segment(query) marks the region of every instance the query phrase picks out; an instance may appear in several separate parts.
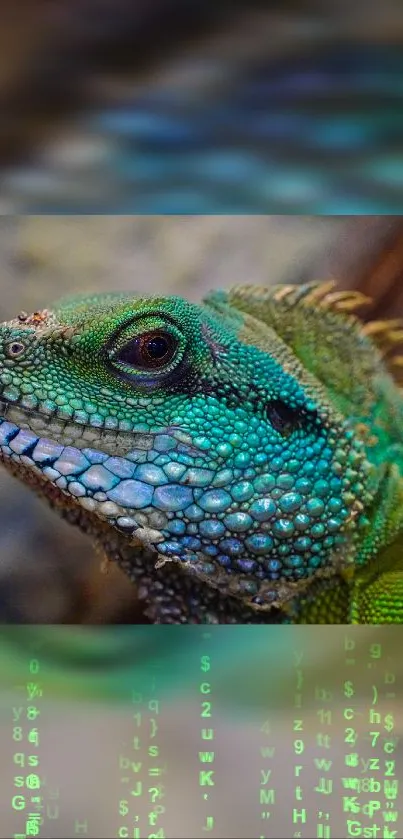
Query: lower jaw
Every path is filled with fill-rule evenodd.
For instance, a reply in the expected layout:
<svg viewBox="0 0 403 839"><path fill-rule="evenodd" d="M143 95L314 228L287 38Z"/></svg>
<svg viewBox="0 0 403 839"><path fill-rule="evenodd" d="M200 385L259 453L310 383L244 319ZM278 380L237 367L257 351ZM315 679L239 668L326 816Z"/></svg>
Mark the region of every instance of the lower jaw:
<svg viewBox="0 0 403 839"><path fill-rule="evenodd" d="M74 518L73 511L77 510L77 519L81 520L86 516L99 521L99 526L113 528L140 544L152 547L164 538L156 528L149 525L147 517L138 510L121 506L108 498L106 487L89 489L84 486L82 481L84 473L75 467L85 460L86 471L99 469L102 461L111 456L102 448L90 448L79 426L73 429L81 433L81 438L77 438L78 445L72 445L72 434L67 442L59 442L50 435L51 424L46 425L47 436L41 436L17 408L7 412L7 418L0 418L0 459L7 470L36 492L47 499L51 506L67 512L69 518ZM64 458L63 471L58 471L58 462ZM23 423L15 422L23 416ZM71 471L67 468L71 463ZM113 477L111 473L111 485Z"/></svg>
<svg viewBox="0 0 403 839"><path fill-rule="evenodd" d="M52 421L41 420L48 436L42 436L35 426L20 409L13 407L7 411L6 417L0 418L0 457L8 470L45 498L66 517L87 532L114 530L123 534L132 544L153 549L158 560L158 544L170 538L164 530L168 520L164 513L157 510L126 507L122 507L109 497L106 484L102 490L85 489L87 467L96 475L96 468L104 462L111 455L105 450L102 434L96 430L98 442L103 444L97 449L90 449L80 426L68 426L82 436L76 438L80 445L72 445L63 433L63 444L51 435ZM267 590L263 595L263 602L259 605L255 602L254 607L265 610L281 605L291 599L301 587L267 581L267 587L275 596L271 603L267 602ZM160 558L163 563L178 558L181 565L187 565L189 571L201 575L194 557L185 563L186 557L173 557L165 554ZM72 467L70 473L65 469L62 475L57 468L57 462L67 451ZM84 473L76 468L81 459L88 461ZM205 583L219 588L207 574ZM239 592L232 591L233 596L239 596ZM131 437L132 443L130 448L133 452L133 434Z"/></svg>
<svg viewBox="0 0 403 839"><path fill-rule="evenodd" d="M198 583L215 589L222 598L232 598L236 609L250 610L255 617L252 622L282 622L295 597L308 587L309 581L299 584L275 583L268 581L262 587L260 605L256 598L242 596L234 577L234 588L228 587L228 582L223 575L221 581L226 587L221 589L219 569L218 578L212 579L203 573L204 557L197 561L187 561L158 554L158 542L166 538L158 531L148 526L143 513L135 511L132 518L127 515L127 510L120 510L121 516L112 515L111 507L105 515L105 505L112 502L97 501L93 498L75 498L67 491L59 487L47 477L41 469L25 455L8 454L2 442L2 434L4 421L0 420L0 459L7 469L46 501L54 510L71 524L78 527L99 544L115 544L117 555L120 556L119 546L123 537L125 543L132 546L144 571L148 573L153 569L157 574L165 564L179 566L181 571L194 577ZM133 561L133 559L120 562L130 577L128 569ZM169 578L164 571L161 580L169 584ZM141 575L137 574L133 579L137 584L141 583ZM119 518L125 518L125 527L119 526ZM145 559L140 559L139 551L148 551L143 555ZM266 598L269 591L273 596L268 602ZM16 440L23 431L18 431L14 438Z"/></svg>

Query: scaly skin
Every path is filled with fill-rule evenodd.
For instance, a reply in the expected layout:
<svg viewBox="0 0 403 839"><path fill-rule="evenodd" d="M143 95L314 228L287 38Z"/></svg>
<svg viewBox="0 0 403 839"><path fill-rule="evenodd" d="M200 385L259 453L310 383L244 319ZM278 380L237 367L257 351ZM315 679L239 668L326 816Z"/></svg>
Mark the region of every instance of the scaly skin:
<svg viewBox="0 0 403 839"><path fill-rule="evenodd" d="M402 337L395 323L363 326L352 311L363 299L357 294L335 292L328 283L295 287L243 287L213 293L199 306L177 297L138 298L122 294L75 298L29 316L24 314L0 327L0 379L1 389L0 449L4 466L40 494L67 519L87 532L108 558L118 562L135 582L147 618L153 622L260 623L403 623L403 398L381 355Z"/></svg>

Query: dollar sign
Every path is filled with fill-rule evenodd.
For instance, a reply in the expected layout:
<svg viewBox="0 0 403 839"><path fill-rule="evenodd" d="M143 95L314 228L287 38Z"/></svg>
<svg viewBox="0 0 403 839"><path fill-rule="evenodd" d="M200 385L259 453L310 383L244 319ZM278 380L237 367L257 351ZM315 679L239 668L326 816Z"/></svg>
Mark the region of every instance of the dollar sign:
<svg viewBox="0 0 403 839"><path fill-rule="evenodd" d="M121 800L119 804L119 814L122 816L126 816L128 813L128 804L126 800Z"/></svg>
<svg viewBox="0 0 403 839"><path fill-rule="evenodd" d="M210 669L210 656L202 656L201 659L201 668L203 672L208 672Z"/></svg>
<svg viewBox="0 0 403 839"><path fill-rule="evenodd" d="M388 714L385 718L385 729L389 732L393 730L394 726L394 719L392 714Z"/></svg>
<svg viewBox="0 0 403 839"><path fill-rule="evenodd" d="M351 681L346 681L344 684L344 695L347 697L352 697L354 694L354 690L353 685Z"/></svg>

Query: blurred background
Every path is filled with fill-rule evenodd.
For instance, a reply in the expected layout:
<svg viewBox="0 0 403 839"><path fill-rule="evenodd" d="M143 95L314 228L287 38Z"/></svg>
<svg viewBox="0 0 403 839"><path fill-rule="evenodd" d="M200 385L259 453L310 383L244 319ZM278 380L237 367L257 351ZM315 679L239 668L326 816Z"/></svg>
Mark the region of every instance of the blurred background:
<svg viewBox="0 0 403 839"><path fill-rule="evenodd" d="M50 304L60 296L85 291L125 290L147 294L176 292L198 302L210 289L244 282L262 284L334 278L342 288L357 288L373 296L373 304L362 310L363 317L403 317L403 222L397 217L210 216L124 217L21 216L0 219L0 320L9 319L21 310L32 311ZM87 538L62 521L20 483L0 469L0 621L4 623L65 623L88 624L135 623L142 619L136 605L135 590L120 569L110 565L108 574L101 574L100 562Z"/></svg>
<svg viewBox="0 0 403 839"><path fill-rule="evenodd" d="M403 13L401 0L357 0L352 4L344 0L290 0L193 2L172 0L3 0L0 42L0 209L4 212L204 213L401 213L403 208Z"/></svg>

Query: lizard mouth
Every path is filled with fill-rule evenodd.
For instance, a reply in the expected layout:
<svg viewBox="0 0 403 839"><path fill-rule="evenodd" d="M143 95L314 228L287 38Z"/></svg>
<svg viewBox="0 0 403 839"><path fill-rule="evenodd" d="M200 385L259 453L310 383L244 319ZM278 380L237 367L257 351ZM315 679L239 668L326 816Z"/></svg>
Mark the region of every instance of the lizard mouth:
<svg viewBox="0 0 403 839"><path fill-rule="evenodd" d="M45 437L64 446L70 446L81 449L91 446L99 446L103 452L113 455L123 455L132 449L134 444L138 446L143 437L143 446L147 449L147 443L150 444L153 435L139 432L99 427L60 417L55 413L47 413L43 411L24 407L0 397L0 422L2 426L6 422L14 425L21 430L27 430L37 435L37 439ZM0 447L3 441L1 434L0 441Z"/></svg>
<svg viewBox="0 0 403 839"><path fill-rule="evenodd" d="M194 446L189 435L178 427L166 427L153 432L101 429L78 423L67 422L55 416L47 416L35 410L26 409L2 399L0 403L0 458L6 467L52 501L56 496L65 498L65 506L71 509L78 506L143 545L151 547L164 540L163 530L176 511L190 505L193 499L193 490L185 482L167 478L161 466L154 466L155 460L164 456L164 452L175 450L182 471L193 466L195 457L205 457L205 453Z"/></svg>
<svg viewBox="0 0 403 839"><path fill-rule="evenodd" d="M105 454L123 457L134 449L138 449L146 451L152 449L156 435L169 435L175 439L178 450L199 458L206 458L205 452L195 446L189 433L179 426L163 427L146 431L133 428L129 430L118 428L111 429L104 426L97 426L74 419L67 419L55 413L47 413L41 410L29 408L10 401L0 396L0 428L6 422L15 426L20 430L30 431L39 439L46 438L65 447L70 446L80 450L90 447L95 447ZM4 431L0 438L0 448L3 443Z"/></svg>

